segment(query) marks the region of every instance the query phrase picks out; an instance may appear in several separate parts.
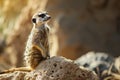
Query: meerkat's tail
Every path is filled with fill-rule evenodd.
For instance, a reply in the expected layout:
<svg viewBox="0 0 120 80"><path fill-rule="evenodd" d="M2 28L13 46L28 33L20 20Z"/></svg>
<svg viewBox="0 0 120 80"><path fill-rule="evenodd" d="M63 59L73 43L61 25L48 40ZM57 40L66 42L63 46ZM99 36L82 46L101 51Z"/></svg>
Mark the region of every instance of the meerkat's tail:
<svg viewBox="0 0 120 80"><path fill-rule="evenodd" d="M1 71L0 74L8 73L16 71L24 71L28 72L32 71L32 69L27 67L22 67L18 68L14 68L7 70Z"/></svg>

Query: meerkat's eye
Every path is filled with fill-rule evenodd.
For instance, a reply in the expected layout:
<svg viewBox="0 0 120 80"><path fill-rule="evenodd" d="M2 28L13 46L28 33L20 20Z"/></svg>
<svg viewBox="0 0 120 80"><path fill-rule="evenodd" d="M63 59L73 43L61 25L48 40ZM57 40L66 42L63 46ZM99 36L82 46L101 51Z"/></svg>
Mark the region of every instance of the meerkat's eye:
<svg viewBox="0 0 120 80"><path fill-rule="evenodd" d="M32 20L33 23L36 23L36 19L34 17Z"/></svg>
<svg viewBox="0 0 120 80"><path fill-rule="evenodd" d="M45 14L42 14L38 15L38 17L44 18L46 15Z"/></svg>

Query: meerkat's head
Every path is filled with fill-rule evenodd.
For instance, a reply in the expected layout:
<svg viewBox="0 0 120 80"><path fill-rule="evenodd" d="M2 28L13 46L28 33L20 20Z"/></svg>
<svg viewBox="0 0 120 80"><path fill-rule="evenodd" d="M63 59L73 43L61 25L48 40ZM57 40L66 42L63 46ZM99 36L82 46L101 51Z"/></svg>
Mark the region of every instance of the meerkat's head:
<svg viewBox="0 0 120 80"><path fill-rule="evenodd" d="M50 20L51 16L50 15L49 16L47 12L39 12L35 14L34 14L32 18L33 25L34 24L38 25L48 22Z"/></svg>

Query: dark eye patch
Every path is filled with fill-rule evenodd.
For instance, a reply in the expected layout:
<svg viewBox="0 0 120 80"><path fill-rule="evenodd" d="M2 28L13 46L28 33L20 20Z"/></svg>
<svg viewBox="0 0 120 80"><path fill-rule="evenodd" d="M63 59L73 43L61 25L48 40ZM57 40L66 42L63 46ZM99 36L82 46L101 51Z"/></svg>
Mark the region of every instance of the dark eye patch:
<svg viewBox="0 0 120 80"><path fill-rule="evenodd" d="M38 15L38 17L44 18L46 15L45 14L42 14Z"/></svg>
<svg viewBox="0 0 120 80"><path fill-rule="evenodd" d="M36 19L34 17L32 20L33 23L36 23Z"/></svg>

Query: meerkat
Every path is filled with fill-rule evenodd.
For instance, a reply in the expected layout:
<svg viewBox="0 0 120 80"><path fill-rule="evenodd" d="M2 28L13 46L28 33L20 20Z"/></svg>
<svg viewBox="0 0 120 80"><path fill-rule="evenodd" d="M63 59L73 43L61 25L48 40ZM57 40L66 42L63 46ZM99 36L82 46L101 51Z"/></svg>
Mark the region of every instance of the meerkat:
<svg viewBox="0 0 120 80"><path fill-rule="evenodd" d="M33 27L29 36L27 42L24 54L24 58L26 66L26 67L15 68L3 71L4 72L0 72L0 74L5 73L7 73L17 71L30 71L35 69L41 61L46 59L49 58L50 58L49 49L49 38L50 28L47 23L48 23L48 22L51 18L50 14L49 16L47 12L37 12L39 13L35 13L32 18Z"/></svg>

